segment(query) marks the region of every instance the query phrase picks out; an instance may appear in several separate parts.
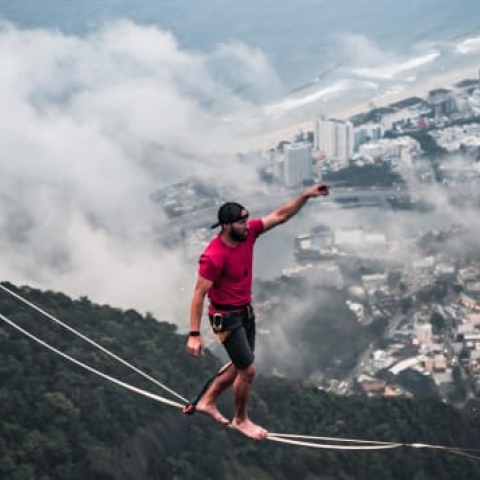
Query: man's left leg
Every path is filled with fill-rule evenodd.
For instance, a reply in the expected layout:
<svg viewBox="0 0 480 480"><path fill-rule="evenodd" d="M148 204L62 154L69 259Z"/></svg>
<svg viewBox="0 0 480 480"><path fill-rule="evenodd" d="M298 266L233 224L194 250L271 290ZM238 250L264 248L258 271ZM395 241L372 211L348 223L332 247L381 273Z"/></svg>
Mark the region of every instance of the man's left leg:
<svg viewBox="0 0 480 480"><path fill-rule="evenodd" d="M220 373L214 380L197 404L195 408L198 412L208 415L221 424L227 425L231 422L226 417L221 414L216 405L217 400L226 389L232 385L237 375L237 369L231 362L222 368L224 369Z"/></svg>
<svg viewBox="0 0 480 480"><path fill-rule="evenodd" d="M227 336L222 338L222 342L232 362L224 366L197 404L196 409L200 412L208 415L218 422L224 424L230 423L218 410L216 403L221 394L230 386L234 384L235 404L235 418L236 428L252 438L265 438L266 431L249 420L246 413L246 405L248 400L250 385L253 380L254 372L255 324L255 317L250 309L248 316L243 317L241 326L229 332ZM252 423L251 428L245 426ZM253 375L248 374L253 370Z"/></svg>

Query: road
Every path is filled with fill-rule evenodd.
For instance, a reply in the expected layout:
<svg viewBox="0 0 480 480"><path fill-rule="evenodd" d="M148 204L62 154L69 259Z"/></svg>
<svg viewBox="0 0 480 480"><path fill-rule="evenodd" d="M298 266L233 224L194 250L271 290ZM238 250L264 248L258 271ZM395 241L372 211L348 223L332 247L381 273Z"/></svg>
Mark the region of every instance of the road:
<svg viewBox="0 0 480 480"><path fill-rule="evenodd" d="M395 194L404 195L406 190L399 191L391 188L381 188L369 187L365 189L360 189L349 187L334 187L331 191L329 196L322 199L322 205L326 208L346 208L381 205L385 205L388 198ZM215 222L218 206L209 206L169 220L159 233L159 238L178 238L184 232L196 228L207 227ZM241 203L245 205L257 216L265 215L292 197L300 193L303 189L267 192L258 192L242 197Z"/></svg>

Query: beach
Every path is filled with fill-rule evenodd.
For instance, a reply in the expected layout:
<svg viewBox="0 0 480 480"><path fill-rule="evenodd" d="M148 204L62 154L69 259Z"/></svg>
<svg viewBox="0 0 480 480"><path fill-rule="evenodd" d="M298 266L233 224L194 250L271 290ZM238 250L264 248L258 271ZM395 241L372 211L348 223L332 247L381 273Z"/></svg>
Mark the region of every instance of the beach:
<svg viewBox="0 0 480 480"><path fill-rule="evenodd" d="M420 82L411 85L410 87L398 92L393 92L374 98L367 102L356 103L347 108L339 109L334 109L326 112L326 117L342 120L346 120L358 114L367 112L374 108L384 107L407 98L414 97L426 98L430 91L439 88L453 89L456 83L466 79L472 79L479 78L479 72L478 68L468 67L445 72ZM267 150L273 148L281 141L292 141L298 133L313 131L315 120L313 117L311 120L299 123L267 133L252 137L249 143L252 148Z"/></svg>

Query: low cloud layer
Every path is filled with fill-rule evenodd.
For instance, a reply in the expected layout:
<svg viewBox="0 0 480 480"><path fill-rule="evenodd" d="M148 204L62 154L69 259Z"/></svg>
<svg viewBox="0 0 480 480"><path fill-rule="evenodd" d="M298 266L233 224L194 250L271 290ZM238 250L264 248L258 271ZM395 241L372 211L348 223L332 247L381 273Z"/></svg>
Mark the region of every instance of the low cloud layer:
<svg viewBox="0 0 480 480"><path fill-rule="evenodd" d="M1 280L64 291L72 296L87 295L95 301L152 312L161 318L172 316L189 301L182 289L190 289L193 277L178 254L161 250L152 233L166 222L160 209L150 201L149 195L156 189L193 175L219 180L219 168L229 181L250 186L255 180L254 173L240 167L233 159L233 154L241 149L242 136L248 129L256 104L278 80L262 53L238 43L220 45L209 54L183 50L169 32L121 21L81 38L44 30L21 30L8 23L0 26L0 102L3 108L0 123L1 166L0 189L0 244L3 254Z"/></svg>
<svg viewBox="0 0 480 480"><path fill-rule="evenodd" d="M3 254L1 280L62 291L73 296L88 295L93 301L152 312L159 318L186 326L188 305L195 272L180 253L160 248L153 232L169 228L161 210L148 197L156 189L194 175L248 195L257 185L254 169L234 161L234 153L245 149L242 140L258 126L262 104L267 104L283 88L262 52L235 41L217 46L209 54L181 49L173 35L154 27L144 27L123 20L80 38L46 30L21 30L10 24L0 26L0 101L4 109L0 121L1 168L0 185L0 244ZM318 222L335 226L375 226L401 240L416 220L385 213L380 222L378 213L322 209L320 200L318 208L311 208L265 242L257 262L265 264L271 259L286 268L291 257L268 246L283 243L274 238L288 238ZM476 214L451 208L441 188L424 191L422 186L410 185L422 195L444 206L428 220L434 227L459 222L476 225ZM374 65L388 60L390 55L381 52L364 37L350 36L345 39L345 49L356 58L360 47L362 64ZM419 229L427 226L426 216L417 219ZM255 215L255 206L247 205ZM412 253L405 249L405 259Z"/></svg>

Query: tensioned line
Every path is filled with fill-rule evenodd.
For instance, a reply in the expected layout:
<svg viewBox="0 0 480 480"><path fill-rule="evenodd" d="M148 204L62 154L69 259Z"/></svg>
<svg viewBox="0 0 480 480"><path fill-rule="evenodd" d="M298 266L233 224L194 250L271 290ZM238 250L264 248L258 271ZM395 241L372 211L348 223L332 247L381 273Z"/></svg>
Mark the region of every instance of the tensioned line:
<svg viewBox="0 0 480 480"><path fill-rule="evenodd" d="M96 375L102 378L126 389L146 397L177 408L183 409L184 405L179 403L128 384L102 372L78 360L47 343L18 325L10 319L0 313L0 319L15 329L34 341L39 344L65 359ZM294 445L308 446L312 448L346 449L357 450L372 449L395 448L402 447L402 444L393 444L388 443L384 445L380 444L368 447L366 446L346 446L319 444L311 442L300 442L293 440L280 438L275 436L268 436L267 439L278 442L287 443ZM351 439L350 442L354 443L357 440ZM360 442L365 443L365 441Z"/></svg>
<svg viewBox="0 0 480 480"><path fill-rule="evenodd" d="M83 340L99 349L108 355L129 368L148 380L155 384L184 402L188 402L188 400L156 379L141 370L125 360L121 358L106 348L71 327L33 303L9 289L0 283L0 288L17 299L29 306L75 335Z"/></svg>
<svg viewBox="0 0 480 480"><path fill-rule="evenodd" d="M139 394L168 405L174 406L179 408L183 408L183 405L179 403L136 387L125 382L121 381L102 372L76 359L56 348L32 334L15 323L2 314L0 312L0 319L31 339L67 360L87 370L92 373L120 386Z"/></svg>
<svg viewBox="0 0 480 480"><path fill-rule="evenodd" d="M431 449L459 455L480 461L480 457L466 452L479 452L480 449L451 447L418 443L409 443L387 442L330 437L325 437L279 433L269 433L266 439L271 441L305 447L320 449L353 450L380 450L406 447L418 449ZM0 313L0 319L32 340L65 359L98 376L108 381L133 392L167 405L182 409L184 405L180 403L134 386L102 372L78 360L47 343L18 325L13 321ZM181 395L143 372L84 335L59 320L52 315L0 284L1 289L18 299L94 346L183 401L188 403ZM331 441L339 443L349 443L354 445L343 445L319 443L321 441Z"/></svg>

